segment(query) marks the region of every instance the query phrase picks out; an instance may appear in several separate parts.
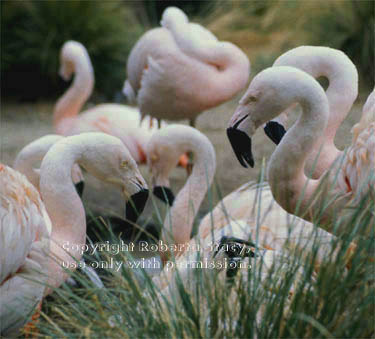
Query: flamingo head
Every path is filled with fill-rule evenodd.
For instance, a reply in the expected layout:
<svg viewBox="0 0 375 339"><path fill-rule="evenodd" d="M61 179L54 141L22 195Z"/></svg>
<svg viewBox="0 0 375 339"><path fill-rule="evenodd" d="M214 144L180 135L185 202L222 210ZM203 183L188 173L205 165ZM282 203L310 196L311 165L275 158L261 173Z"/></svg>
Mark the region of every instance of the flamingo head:
<svg viewBox="0 0 375 339"><path fill-rule="evenodd" d="M77 138L81 136L85 139L90 135L90 138L95 138L95 147L86 151L84 158L79 164L99 179L117 186L121 187L126 201L126 219L132 222L136 222L137 218L142 212L146 204L148 196L148 187L138 168L137 164L130 154L128 150L118 138L102 133L84 133L77 136Z"/></svg>
<svg viewBox="0 0 375 339"><path fill-rule="evenodd" d="M169 7L164 10L160 24L161 24L161 26L167 29L171 29L175 23L188 23L189 21L187 15L180 9L176 7Z"/></svg>
<svg viewBox="0 0 375 339"><path fill-rule="evenodd" d="M170 125L161 129L156 133L154 133L146 147L147 161L152 178L153 187L153 193L160 199L172 206L174 200L174 196L169 184L169 174L177 165L181 156L186 153L189 149L184 139L185 135L182 133L186 130L180 125Z"/></svg>
<svg viewBox="0 0 375 339"><path fill-rule="evenodd" d="M292 105L297 102L304 104L304 92L308 90L311 83L314 79L309 75L295 68L286 66L272 67L259 73L251 82L248 89L240 101L238 106L229 123L227 130L227 135L236 156L240 163L243 167L254 166L254 160L251 148L251 138L259 127L278 116ZM268 126L272 134L275 134L276 141L280 141L285 131L280 127L278 123Z"/></svg>
<svg viewBox="0 0 375 339"><path fill-rule="evenodd" d="M166 155L167 150L163 147L157 147L157 145L153 145L156 147L149 147L152 149L148 156L147 161L152 178L153 194L164 202L172 206L175 197L171 189L170 190L169 175L170 171L176 166L176 163ZM177 160L178 162L178 155Z"/></svg>
<svg viewBox="0 0 375 339"><path fill-rule="evenodd" d="M76 41L66 41L63 46L60 53L60 65L59 74L65 81L69 81L71 79L72 75L75 71L75 65L79 57L84 54L86 56L87 53L85 47L80 43Z"/></svg>

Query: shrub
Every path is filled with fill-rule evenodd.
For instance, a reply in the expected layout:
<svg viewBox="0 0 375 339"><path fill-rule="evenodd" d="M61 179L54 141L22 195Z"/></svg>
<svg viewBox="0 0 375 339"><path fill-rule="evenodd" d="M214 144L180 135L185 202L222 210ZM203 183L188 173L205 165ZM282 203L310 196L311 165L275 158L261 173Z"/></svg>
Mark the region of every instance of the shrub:
<svg viewBox="0 0 375 339"><path fill-rule="evenodd" d="M1 38L1 44L2 56L1 61L3 94L20 96L25 99L31 99L53 94L61 93L63 82L58 78L59 52L64 42L71 39L79 41L85 45L92 60L96 77L96 89L110 98L120 89L125 78L125 68L128 52L141 33L141 28L134 17L130 8L123 2L73 1L41 1L29 0L24 2L12 1L1 2L2 21Z"/></svg>

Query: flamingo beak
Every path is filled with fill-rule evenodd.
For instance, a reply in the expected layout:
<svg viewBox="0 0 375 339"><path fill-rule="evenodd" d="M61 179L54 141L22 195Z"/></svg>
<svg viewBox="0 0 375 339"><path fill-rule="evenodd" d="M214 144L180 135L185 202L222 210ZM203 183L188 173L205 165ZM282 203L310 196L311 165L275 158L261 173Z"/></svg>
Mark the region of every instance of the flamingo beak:
<svg viewBox="0 0 375 339"><path fill-rule="evenodd" d="M251 138L244 132L240 130L235 127L229 127L227 130L227 135L233 150L238 160L243 167L248 168L247 164L254 168L254 159L252 153L251 146L252 148Z"/></svg>
<svg viewBox="0 0 375 339"><path fill-rule="evenodd" d="M166 203L170 206L172 206L175 198L173 193L169 187L163 186L155 186L153 190L153 194L165 203Z"/></svg>
<svg viewBox="0 0 375 339"><path fill-rule="evenodd" d="M138 218L143 211L147 201L149 193L149 190L146 188L142 188L141 190L136 193L132 195L126 204L126 212L125 214L126 220L131 222L132 223L136 223L138 219Z"/></svg>
<svg viewBox="0 0 375 339"><path fill-rule="evenodd" d="M83 193L85 184L83 180L80 181L75 184L75 188L80 198L82 198Z"/></svg>
<svg viewBox="0 0 375 339"><path fill-rule="evenodd" d="M280 143L283 137L286 133L286 131L283 125L276 121L270 121L265 125L264 130L265 134L277 145Z"/></svg>

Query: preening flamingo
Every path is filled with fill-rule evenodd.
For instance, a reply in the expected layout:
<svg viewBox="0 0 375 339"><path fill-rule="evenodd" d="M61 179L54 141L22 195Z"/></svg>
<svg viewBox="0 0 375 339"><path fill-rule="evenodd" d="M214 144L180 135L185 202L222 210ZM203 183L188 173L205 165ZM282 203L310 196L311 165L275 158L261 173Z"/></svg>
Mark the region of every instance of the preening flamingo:
<svg viewBox="0 0 375 339"><path fill-rule="evenodd" d="M39 190L40 169L40 165L45 155L54 144L64 138L63 136L51 134L52 135L47 135L35 140L27 145L18 153L14 162L13 168L26 176L30 183ZM74 164L72 168L72 180L80 197L82 197L84 186L84 179L81 171L78 165Z"/></svg>
<svg viewBox="0 0 375 339"><path fill-rule="evenodd" d="M178 120L189 119L192 126L194 126L196 117L203 111L221 104L233 97L246 86L250 72L250 63L246 55L236 46L229 42L221 42L210 32L200 25L189 22L187 17L183 11L175 7L168 7L162 15L161 26L148 31L140 38L130 53L127 64L127 77L123 91L126 96L132 100L137 100L142 115L150 115L158 119Z"/></svg>
<svg viewBox="0 0 375 339"><path fill-rule="evenodd" d="M146 184L129 152L119 139L102 133L87 133L66 138L53 145L43 160L40 171L40 195L24 176L2 165L0 174L3 184L1 214L1 227L0 240L2 244L0 257L2 261L1 276L1 296L9 299L7 303L0 303L3 306L0 311L2 331L6 333L16 330L26 321L32 309L41 298L43 294L46 295L65 281L69 275L62 267L73 269L82 256L81 246L85 245L86 225L83 205L73 185L71 175L73 164L78 163L98 178L122 188L130 214L143 209L148 193ZM21 277L24 266L28 269L28 265L37 269L41 266L48 271L46 278L39 272L33 272L32 278L44 282L50 287L41 286L38 291ZM49 239L49 255L38 256L37 250L42 246L36 242L43 240L44 233L42 227L48 229L48 223L52 224L52 230ZM19 321L14 325L8 314L18 313ZM27 309L16 307L22 301ZM27 256L34 256L36 261L34 264ZM17 288L21 278L24 286ZM32 306L28 298L29 294L32 298ZM132 201L137 205L131 207ZM27 292L22 290L27 286Z"/></svg>
<svg viewBox="0 0 375 339"><path fill-rule="evenodd" d="M328 125L319 141L314 147L307 160L305 166L305 172L313 178L318 179L333 163L343 152L336 147L334 141L335 135L343 120L345 119L358 95L358 73L356 67L348 57L342 51L328 47L316 46L300 46L289 51L278 57L273 66L291 66L303 70L315 78L324 77L328 78L329 84L326 93L329 105L329 112ZM276 135L281 127L274 123L268 133L271 134L275 128Z"/></svg>
<svg viewBox="0 0 375 339"><path fill-rule="evenodd" d="M84 132L103 132L118 137L128 149L130 153L137 163L141 164L146 162L145 148L147 143L153 132L157 129L156 125L151 128L150 117L142 121L139 110L130 106L115 104L101 104L87 110L79 114L83 106L92 92L94 84L94 71L88 54L86 49L81 43L74 41L67 41L62 47L60 56L61 62L61 66L59 72L64 80L69 80L74 72L75 76L72 85L58 101L54 109L54 127L56 132L65 136L75 135ZM187 155L181 157L181 165L186 167L187 163Z"/></svg>
<svg viewBox="0 0 375 339"><path fill-rule="evenodd" d="M363 114L362 119L368 123L359 123L353 129L355 137L353 143L335 162L333 168L325 173L317 180L307 178L304 173L304 167L308 156L324 133L329 117L329 103L323 89L316 80L306 73L292 67L282 66L266 69L257 75L252 81L230 121L227 133L234 151L241 164L245 167L254 165L251 149L251 137L255 132L257 128L267 121L271 120L293 104L298 103L302 106L302 115L281 141L272 155L268 167L268 178L273 195L277 202L287 211L308 220L315 220L328 231L332 231L333 219L336 215L343 215L346 211L342 209L357 200L355 199L374 190L374 115L371 111ZM363 172L366 178L361 182L356 180ZM353 161L360 165L353 171Z"/></svg>
<svg viewBox="0 0 375 339"><path fill-rule="evenodd" d="M194 240L190 239L194 219L201 203L212 181L216 166L214 149L209 139L200 132L192 127L181 125L171 125L154 134L148 147L149 165L154 181L154 187L168 191L168 177L175 164L178 155L190 150L197 158L192 174L175 199L171 199L172 193L166 194L167 199L171 206L170 213L166 216L161 238L165 244L175 246L173 253L177 258L187 250L193 247L197 239L204 241L220 228L230 227L234 220L233 226L240 219L246 221L246 238L241 237L246 240L252 235L254 242L269 250L282 251L287 238L291 241L289 245L293 247L310 247L311 235L316 228L310 223L289 214L275 202L268 185L251 183L246 184L226 197L210 212L203 218L198 227L198 235ZM327 240L327 246L333 238L332 235L318 228L317 235L321 240ZM170 253L161 252L161 256L165 262ZM324 255L324 251L322 246L320 254ZM222 236L231 234L229 230Z"/></svg>

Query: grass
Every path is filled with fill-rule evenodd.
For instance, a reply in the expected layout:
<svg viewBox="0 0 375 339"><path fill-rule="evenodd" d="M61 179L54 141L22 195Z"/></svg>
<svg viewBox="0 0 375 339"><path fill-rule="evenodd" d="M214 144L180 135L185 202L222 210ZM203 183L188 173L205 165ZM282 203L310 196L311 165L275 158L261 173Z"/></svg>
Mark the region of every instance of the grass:
<svg viewBox="0 0 375 339"><path fill-rule="evenodd" d="M317 271L318 253L321 243L314 230L311 236L309 249L296 246L283 255L279 255L272 265L266 265L261 255L248 259L252 269L242 268L233 281L225 277L225 270L205 269L191 269L186 280L176 271L172 278L170 287L161 291L144 269L129 269L123 265L119 271L105 270L105 288L97 288L85 276L78 272L71 274L84 287L74 292L66 283L54 293L54 301L48 303L39 326L40 334L52 337L133 338L163 338L167 337L194 338L234 337L239 338L268 338L285 337L290 338L341 337L363 338L374 336L374 263L374 246L373 209L363 215L359 207L348 218L337 222L346 230L341 236L331 241L330 250L325 252ZM112 258L128 264L134 260L131 251L121 251L117 254L103 251L97 254L96 260L106 262ZM356 241L357 246L348 266L347 250L351 241ZM359 204L367 204L372 197L366 196ZM201 259L198 251L196 259Z"/></svg>

